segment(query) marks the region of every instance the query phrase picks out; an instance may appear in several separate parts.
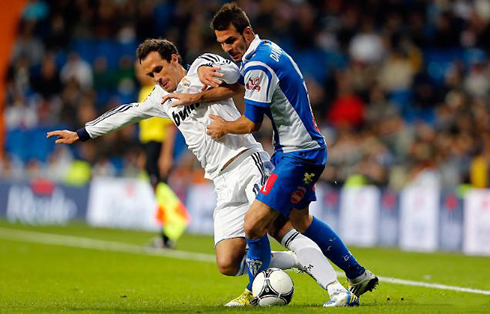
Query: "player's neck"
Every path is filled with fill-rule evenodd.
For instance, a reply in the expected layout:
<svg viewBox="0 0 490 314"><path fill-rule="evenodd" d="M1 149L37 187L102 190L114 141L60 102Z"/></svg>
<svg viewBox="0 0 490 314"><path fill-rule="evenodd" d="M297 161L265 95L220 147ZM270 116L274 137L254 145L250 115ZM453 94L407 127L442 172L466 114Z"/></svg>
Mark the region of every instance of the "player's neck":
<svg viewBox="0 0 490 314"><path fill-rule="evenodd" d="M248 50L252 43L255 38L255 33L252 32L251 34L246 34L248 35L244 36L245 40L246 50Z"/></svg>
<svg viewBox="0 0 490 314"><path fill-rule="evenodd" d="M180 65L178 69L177 68L178 76L178 80L179 82L184 78L187 73L187 72L184 68L184 67Z"/></svg>

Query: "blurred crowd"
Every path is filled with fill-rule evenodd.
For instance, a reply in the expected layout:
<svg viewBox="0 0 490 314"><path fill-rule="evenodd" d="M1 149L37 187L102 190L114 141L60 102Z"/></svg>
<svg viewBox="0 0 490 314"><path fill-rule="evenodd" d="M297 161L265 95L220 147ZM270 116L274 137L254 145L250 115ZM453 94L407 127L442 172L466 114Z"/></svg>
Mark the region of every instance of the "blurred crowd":
<svg viewBox="0 0 490 314"><path fill-rule="evenodd" d="M450 189L469 184L478 187L490 187L490 110L489 104L490 0L329 0L251 1L236 1L248 14L256 33L279 44L294 58L305 77L316 118L329 146L329 162L322 179L335 184L373 184L398 190L411 183ZM0 177L18 179L42 176L56 180L80 182L98 174L134 176L141 171L144 160L138 141L136 125L74 147L54 146L53 140L44 140L45 132L56 128L77 129L110 108L136 100L140 85L134 73L135 49L146 38L165 37L177 45L185 62L190 63L204 51L223 54L209 26L212 15L225 2L201 0L172 1L156 0L62 0L54 1L30 0L22 15L6 81L8 90L4 117L7 125L6 158L0 163ZM177 160L175 181L190 176L184 175L200 167L185 153ZM270 127L255 135L271 152Z"/></svg>

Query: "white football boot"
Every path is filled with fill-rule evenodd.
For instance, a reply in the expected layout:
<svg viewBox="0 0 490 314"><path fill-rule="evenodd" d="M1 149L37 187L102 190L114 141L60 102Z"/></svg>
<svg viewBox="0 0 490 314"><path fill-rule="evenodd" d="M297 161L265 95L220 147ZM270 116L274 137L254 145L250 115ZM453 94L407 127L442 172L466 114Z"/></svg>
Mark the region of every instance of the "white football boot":
<svg viewBox="0 0 490 314"><path fill-rule="evenodd" d="M364 273L357 277L353 279L348 279L349 289L352 293L359 297L368 291L374 290L379 283L379 280L373 273L366 269Z"/></svg>
<svg viewBox="0 0 490 314"><path fill-rule="evenodd" d="M330 300L323 305L323 307L350 307L359 306L359 298L351 292L348 290L344 289L340 289L330 294Z"/></svg>

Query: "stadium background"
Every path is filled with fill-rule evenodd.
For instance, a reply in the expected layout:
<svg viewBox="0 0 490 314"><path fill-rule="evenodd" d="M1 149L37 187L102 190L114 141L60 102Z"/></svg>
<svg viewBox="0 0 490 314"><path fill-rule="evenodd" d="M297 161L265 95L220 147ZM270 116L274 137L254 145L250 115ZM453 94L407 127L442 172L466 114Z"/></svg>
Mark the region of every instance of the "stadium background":
<svg viewBox="0 0 490 314"><path fill-rule="evenodd" d="M428 227L419 237L435 237L427 249L461 250L464 244L465 204L469 193L475 194L472 215L479 218L478 236L480 244L474 253L489 254L490 220L487 208L490 198L483 189L489 187L490 145L489 79L490 3L482 0L468 1L347 1L239 1L251 19L255 31L263 38L273 39L294 57L304 75L317 121L329 145L329 163L321 178L322 194L318 214L334 225L342 225L341 198L345 198L342 187L368 187L363 190L374 203L365 215L375 227L372 244L398 245L403 228L398 226L401 207L424 208L414 217L431 223L421 227L416 220L409 233ZM8 216L9 197L17 195L19 207L28 207L19 186L32 190L33 197L51 195L57 185L66 195L89 195L89 180L102 176L136 178L141 174L144 160L135 125L98 139L73 146L55 146L54 141L45 139L46 131L57 129L76 129L115 106L136 101L140 87L134 71L136 46L147 37L165 37L176 43L186 64L206 50L223 55L209 27L210 18L223 1L43 1L33 0L9 4L10 33L2 37L9 53L2 61L3 67L1 114L2 124L0 172L3 200L0 213ZM204 182L202 170L179 138L175 154L176 164L169 181L189 207L188 200L210 192L209 188L190 189ZM271 152L270 126L255 135ZM210 226L191 226L190 231L210 232ZM62 222L55 216L54 221L33 219L29 222ZM75 201L77 207L88 206L86 200ZM28 220L26 212L11 220ZM70 218L81 218L86 214L84 209ZM378 208L395 209L386 213ZM430 203L426 209L420 202Z"/></svg>
<svg viewBox="0 0 490 314"><path fill-rule="evenodd" d="M144 159L136 125L91 141L71 146L54 146L54 140L45 138L47 130L76 129L110 108L136 100L141 87L134 70L136 46L147 37L165 37L175 42L187 64L205 50L224 55L208 25L213 13L224 1L79 0L73 1L17 0L2 4L0 12L0 270L0 312L222 312L222 305L241 292L247 279L221 276L214 265L212 230L213 188L204 178L199 165L179 138L175 158L176 165L168 181L192 214L191 223L175 251L147 249L148 241L156 234L155 201L149 183L140 180ZM340 1L272 0L268 1L238 1L250 17L255 31L263 38L274 40L295 58L305 77L316 118L329 146L329 164L318 185L319 200L312 211L333 226L349 244L355 256L381 278L381 286L373 293L363 296L359 313L489 312L490 282L487 257L463 255L490 255L490 127L489 94L490 2L485 0L395 0ZM296 287L294 302L286 309L252 309L256 312L319 312L326 297L306 275L290 273ZM261 133L254 134L270 153L270 128L266 124Z"/></svg>

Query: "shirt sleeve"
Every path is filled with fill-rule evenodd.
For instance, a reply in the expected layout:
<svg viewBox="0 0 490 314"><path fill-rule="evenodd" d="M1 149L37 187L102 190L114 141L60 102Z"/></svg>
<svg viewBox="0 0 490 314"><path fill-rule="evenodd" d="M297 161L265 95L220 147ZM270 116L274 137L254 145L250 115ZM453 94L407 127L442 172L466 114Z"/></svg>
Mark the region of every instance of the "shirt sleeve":
<svg viewBox="0 0 490 314"><path fill-rule="evenodd" d="M273 93L278 83L278 78L272 70L264 65L257 64L249 66L245 69L243 77L244 81L245 91L244 99L246 104L262 107L270 107Z"/></svg>
<svg viewBox="0 0 490 314"><path fill-rule="evenodd" d="M262 123L263 119L263 117L267 109L263 107L255 106L250 104L246 104L245 107L245 111L244 115L251 121L257 124L258 124Z"/></svg>
<svg viewBox="0 0 490 314"><path fill-rule="evenodd" d="M133 103L119 106L105 113L96 119L85 124L85 128L77 131L81 140L88 140L87 135L91 138L95 138L121 128L127 125L135 123L147 118L154 117L163 117L168 118L168 115L164 111L161 102L163 95L164 94L155 87L149 96L142 103Z"/></svg>
<svg viewBox="0 0 490 314"><path fill-rule="evenodd" d="M222 57L221 56L209 53L205 53L197 58L195 62L197 62L197 67L196 69L202 66L217 67L221 69L217 71L225 75L219 79L228 84L236 84L240 77L239 67L231 61Z"/></svg>

